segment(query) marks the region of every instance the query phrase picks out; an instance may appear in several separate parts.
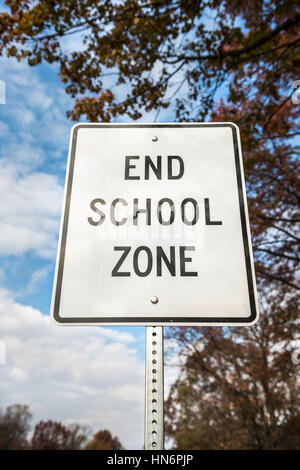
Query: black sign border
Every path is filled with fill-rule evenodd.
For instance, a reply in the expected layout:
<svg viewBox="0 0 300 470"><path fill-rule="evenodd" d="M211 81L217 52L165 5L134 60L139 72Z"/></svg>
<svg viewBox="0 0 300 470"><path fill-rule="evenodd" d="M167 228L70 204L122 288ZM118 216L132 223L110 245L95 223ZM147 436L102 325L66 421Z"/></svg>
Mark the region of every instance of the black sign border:
<svg viewBox="0 0 300 470"><path fill-rule="evenodd" d="M194 324L210 324L212 325L220 323L227 324L253 324L258 317L258 313L256 305L254 283L247 226L243 186L237 131L235 124L229 123L186 123L182 124L178 123L171 124L167 123L147 124L98 124L76 124L73 129L69 167L67 178L67 186L63 222L59 256L59 262L54 297L53 317L59 324L114 324L122 326L133 324L147 325L154 324L158 325L162 323L171 325ZM81 128L165 128L228 127L232 129L237 182L242 232L247 276L250 308L251 313L249 317L159 317L63 317L59 316L62 283L66 245L72 188L76 147L78 130Z"/></svg>

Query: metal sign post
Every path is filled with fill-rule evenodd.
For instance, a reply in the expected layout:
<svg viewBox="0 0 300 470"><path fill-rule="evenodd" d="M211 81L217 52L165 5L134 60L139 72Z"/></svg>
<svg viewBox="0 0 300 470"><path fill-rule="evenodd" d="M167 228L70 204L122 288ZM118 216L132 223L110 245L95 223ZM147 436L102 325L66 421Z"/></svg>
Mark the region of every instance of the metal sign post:
<svg viewBox="0 0 300 470"><path fill-rule="evenodd" d="M163 327L159 326L148 326L146 329L146 358L145 362L146 376L145 416L145 450L164 450L164 397L163 374L164 365L163 354Z"/></svg>

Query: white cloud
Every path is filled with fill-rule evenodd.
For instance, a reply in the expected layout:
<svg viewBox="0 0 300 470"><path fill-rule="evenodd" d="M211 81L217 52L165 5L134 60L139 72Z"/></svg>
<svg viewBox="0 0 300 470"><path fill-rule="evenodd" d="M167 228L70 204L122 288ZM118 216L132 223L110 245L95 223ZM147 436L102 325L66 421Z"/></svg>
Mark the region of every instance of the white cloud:
<svg viewBox="0 0 300 470"><path fill-rule="evenodd" d="M56 252L56 239L58 232L61 209L63 188L62 178L66 164L70 125L64 113L72 101L66 95L63 88L50 81L56 75L56 71L45 64L43 71L44 75L49 70L46 81L39 68L29 68L25 61L20 63L11 59L1 58L1 78L5 81L7 89L7 102L1 108L0 134L1 138L0 155L0 185L1 189L0 208L0 255L13 255L18 256L30 252L39 257L53 260Z"/></svg>
<svg viewBox="0 0 300 470"><path fill-rule="evenodd" d="M119 437L122 443L128 448L135 449L142 448L143 440L144 366L138 358L134 337L128 333L111 328L83 327L60 327L51 323L50 319L31 307L16 303L7 291L1 290L0 295L0 339L6 346L6 365L1 365L1 378L0 389L2 406L15 403L28 404L34 416L35 421L51 419L61 421L67 424L76 422L93 427L93 431L106 428Z"/></svg>
<svg viewBox="0 0 300 470"><path fill-rule="evenodd" d="M12 174L12 173L16 175L21 174L28 173L40 166L44 161L45 159L43 150L37 146L22 139L22 135L19 133L19 139L18 143L11 141L3 143L0 150L1 161L0 159L1 168L4 168ZM26 136L27 141L29 136Z"/></svg>
<svg viewBox="0 0 300 470"><path fill-rule="evenodd" d="M34 124L35 122L35 116L33 112L29 109L20 106L19 108L15 108L14 111L14 117L17 124L23 128L27 128L29 126Z"/></svg>
<svg viewBox="0 0 300 470"><path fill-rule="evenodd" d="M42 269L37 269L33 271L27 284L25 288L20 289L19 291L15 292L15 298L18 298L23 297L27 295L31 295L36 293L43 282L47 281L48 278L51 270L51 266L52 265L48 264L47 265L41 268ZM1 270L0 272L0 282L1 280Z"/></svg>
<svg viewBox="0 0 300 470"><path fill-rule="evenodd" d="M52 259L55 255L56 249L56 235L58 230L61 207L62 195L62 188L56 176L37 172L23 176L16 173L12 167L6 167L0 164L0 187L2 188L3 196L0 200L0 255L20 255L29 251L33 252L39 257Z"/></svg>
<svg viewBox="0 0 300 470"><path fill-rule="evenodd" d="M45 96L45 90L35 89L30 94L30 105L35 108L42 109L43 111L48 110L53 103L53 99L49 96Z"/></svg>
<svg viewBox="0 0 300 470"><path fill-rule="evenodd" d="M0 137L4 137L4 136L8 135L8 127L6 123L0 121Z"/></svg>
<svg viewBox="0 0 300 470"><path fill-rule="evenodd" d="M42 66L43 73L48 77L46 79L42 76L40 67L29 67L24 61L20 63L13 59L1 58L1 78L5 81L7 89L7 96L6 105L2 106L1 111L1 120L8 124L11 131L10 141L22 146L29 141L33 144L35 148L40 148L46 144L61 148L63 150L67 149L71 124L66 117L66 110L72 107L72 101L70 97L66 95L63 87L59 85L59 79L57 79L57 69L46 64Z"/></svg>
<svg viewBox="0 0 300 470"><path fill-rule="evenodd" d="M60 42L63 50L67 53L71 53L75 51L78 52L82 51L85 49L84 38L84 34L80 32L76 33L62 37Z"/></svg>

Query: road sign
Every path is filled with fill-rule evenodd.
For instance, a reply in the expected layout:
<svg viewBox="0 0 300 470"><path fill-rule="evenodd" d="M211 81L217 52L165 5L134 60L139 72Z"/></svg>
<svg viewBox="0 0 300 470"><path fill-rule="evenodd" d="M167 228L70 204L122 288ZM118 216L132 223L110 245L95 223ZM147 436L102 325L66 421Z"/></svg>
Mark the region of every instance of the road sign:
<svg viewBox="0 0 300 470"><path fill-rule="evenodd" d="M258 315L254 270L252 256L239 133L237 126L231 123L195 123L191 124L78 124L72 128L64 205L51 308L53 318L60 324L73 324L182 325L249 325L256 322Z"/></svg>

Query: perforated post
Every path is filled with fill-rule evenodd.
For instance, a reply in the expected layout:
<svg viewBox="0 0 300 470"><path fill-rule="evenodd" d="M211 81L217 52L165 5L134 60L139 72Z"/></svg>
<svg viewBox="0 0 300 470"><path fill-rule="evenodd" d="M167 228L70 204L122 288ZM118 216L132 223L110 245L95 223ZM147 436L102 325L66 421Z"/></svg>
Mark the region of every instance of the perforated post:
<svg viewBox="0 0 300 470"><path fill-rule="evenodd" d="M154 326L156 327L148 326L150 327L146 327L146 381L145 412L145 450L164 450L164 397L163 374L164 361L163 356L163 327Z"/></svg>

